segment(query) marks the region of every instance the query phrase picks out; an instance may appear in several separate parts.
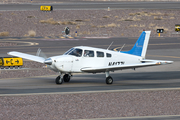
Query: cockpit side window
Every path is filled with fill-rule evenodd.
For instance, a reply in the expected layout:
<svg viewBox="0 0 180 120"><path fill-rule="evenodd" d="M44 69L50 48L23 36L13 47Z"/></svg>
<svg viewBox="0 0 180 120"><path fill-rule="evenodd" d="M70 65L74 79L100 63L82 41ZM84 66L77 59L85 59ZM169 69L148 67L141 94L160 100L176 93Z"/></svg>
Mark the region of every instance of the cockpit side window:
<svg viewBox="0 0 180 120"><path fill-rule="evenodd" d="M97 52L97 57L104 57L104 52L101 52L97 51L96 54Z"/></svg>
<svg viewBox="0 0 180 120"><path fill-rule="evenodd" d="M84 57L94 57L94 51L88 50L84 50Z"/></svg>
<svg viewBox="0 0 180 120"><path fill-rule="evenodd" d="M82 49L75 48L75 49L69 52L68 55L72 55L77 57L81 57L82 55Z"/></svg>

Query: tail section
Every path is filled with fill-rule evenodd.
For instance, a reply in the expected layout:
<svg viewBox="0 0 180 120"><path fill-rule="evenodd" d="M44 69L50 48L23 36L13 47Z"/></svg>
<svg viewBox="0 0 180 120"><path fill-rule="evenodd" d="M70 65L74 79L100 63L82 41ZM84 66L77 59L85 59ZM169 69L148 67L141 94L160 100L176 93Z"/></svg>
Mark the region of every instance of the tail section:
<svg viewBox="0 0 180 120"><path fill-rule="evenodd" d="M147 49L150 36L151 31L143 31L139 38L138 39L133 47L130 51L121 51L122 53L133 54L131 55L142 56L140 57L145 58L146 53Z"/></svg>

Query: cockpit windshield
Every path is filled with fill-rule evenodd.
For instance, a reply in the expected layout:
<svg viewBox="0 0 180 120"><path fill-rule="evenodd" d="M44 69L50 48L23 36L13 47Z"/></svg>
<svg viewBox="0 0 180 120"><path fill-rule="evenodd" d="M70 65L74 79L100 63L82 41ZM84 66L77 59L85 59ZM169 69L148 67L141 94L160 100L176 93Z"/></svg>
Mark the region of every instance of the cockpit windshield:
<svg viewBox="0 0 180 120"><path fill-rule="evenodd" d="M69 49L66 53L65 51L64 55L68 55L69 53L70 52L74 50L74 48Z"/></svg>
<svg viewBox="0 0 180 120"><path fill-rule="evenodd" d="M82 55L82 49L76 48L72 48L65 53L63 54L66 55L72 55L77 57L81 57Z"/></svg>

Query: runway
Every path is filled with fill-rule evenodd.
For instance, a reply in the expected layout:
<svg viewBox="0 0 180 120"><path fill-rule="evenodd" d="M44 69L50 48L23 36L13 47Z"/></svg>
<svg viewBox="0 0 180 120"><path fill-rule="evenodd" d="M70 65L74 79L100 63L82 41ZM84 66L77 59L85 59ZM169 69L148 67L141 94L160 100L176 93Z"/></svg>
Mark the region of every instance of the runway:
<svg viewBox="0 0 180 120"><path fill-rule="evenodd" d="M107 85L105 82L105 73L97 74L74 74L74 75L69 83L64 83L61 85L55 85L55 79L58 75L36 77L7 79L0 79L0 95L7 94L26 94L43 93L41 94L48 93L55 93L59 92L63 93L82 92L98 91L127 90L149 89L170 88L179 88L180 84L179 77L180 79L180 63L179 58L180 60L179 38L150 38L149 46L147 52L147 58L150 59L168 60L172 60L175 62L172 64L153 67L141 68L135 70L131 70L115 71L114 73L110 73L114 80L114 83L111 85ZM16 51L28 53L35 54L38 48L42 48L43 52L49 56L57 55L62 54L69 49L74 46L81 45L97 47L104 48L106 49L113 40L115 45L112 45L111 49L120 47L126 42L126 46L122 50L126 50L130 49L137 39L138 38L121 38L91 39L79 38L79 40L60 40L53 41L48 39L44 40L36 39L38 40L27 40L19 39L18 41L34 42L40 44L29 46L20 46L2 47L0 48L1 54L11 51Z"/></svg>
<svg viewBox="0 0 180 120"><path fill-rule="evenodd" d="M173 9L180 9L180 2L111 2L113 1L105 2L99 2L91 1L92 2L79 1L63 2L65 1L62 2L52 3L43 4L45 3L36 3L12 4L0 4L0 10L3 11L15 11L32 10L39 10L41 5L49 5L53 6L53 10L68 10L81 9L85 10L86 9L107 9L109 6L111 10L112 9Z"/></svg>

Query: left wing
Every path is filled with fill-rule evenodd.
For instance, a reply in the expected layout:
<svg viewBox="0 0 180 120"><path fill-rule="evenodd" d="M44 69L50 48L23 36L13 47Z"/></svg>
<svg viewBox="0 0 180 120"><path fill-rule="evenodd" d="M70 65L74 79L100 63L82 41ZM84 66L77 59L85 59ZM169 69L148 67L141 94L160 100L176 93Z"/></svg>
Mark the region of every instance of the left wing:
<svg viewBox="0 0 180 120"><path fill-rule="evenodd" d="M142 60L144 61L140 61L143 63L135 64L126 65L114 66L110 66L98 68L99 67L95 68L96 67L92 68L93 67L84 68L80 69L84 72L92 72L90 73L97 72L104 72L109 71L120 70L125 69L136 68L143 67L154 66L159 65L170 64L174 61L160 61L156 60L158 61L154 60Z"/></svg>
<svg viewBox="0 0 180 120"><path fill-rule="evenodd" d="M11 51L13 52L9 52L6 54L19 57L30 60L42 63L44 63L45 59L45 58L33 55L28 54L15 51Z"/></svg>

